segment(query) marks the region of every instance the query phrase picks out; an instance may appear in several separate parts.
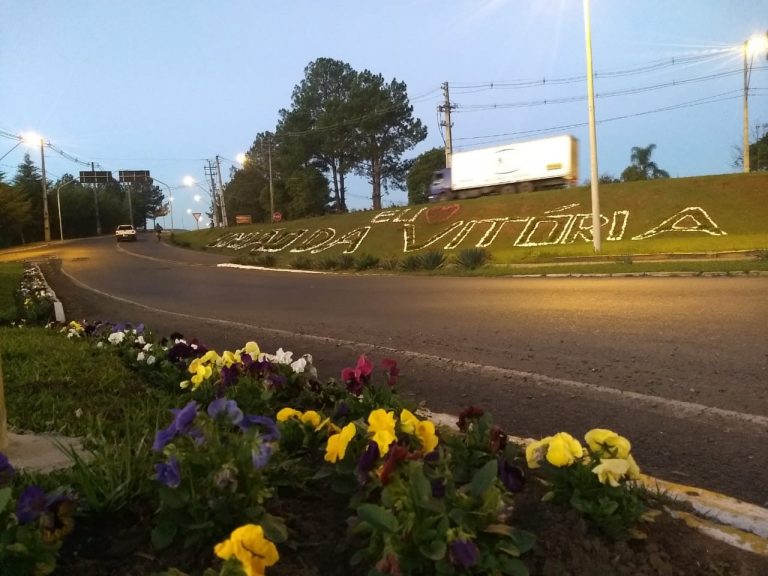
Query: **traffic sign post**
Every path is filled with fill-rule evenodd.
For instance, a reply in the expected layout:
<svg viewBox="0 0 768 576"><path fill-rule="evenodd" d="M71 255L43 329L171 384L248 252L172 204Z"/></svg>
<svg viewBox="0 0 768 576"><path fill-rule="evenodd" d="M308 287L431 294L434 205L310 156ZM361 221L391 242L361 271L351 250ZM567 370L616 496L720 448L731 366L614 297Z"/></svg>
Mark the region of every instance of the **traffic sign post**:
<svg viewBox="0 0 768 576"><path fill-rule="evenodd" d="M192 215L195 219L197 227L197 230L199 230L199 220L202 214L203 213L197 212L193 212Z"/></svg>
<svg viewBox="0 0 768 576"><path fill-rule="evenodd" d="M280 222L282 219L282 215L280 212L276 211L275 211L272 216L272 221L275 222Z"/></svg>
<svg viewBox="0 0 768 576"><path fill-rule="evenodd" d="M79 171L79 179L80 183L87 184L110 183L113 179L111 171Z"/></svg>

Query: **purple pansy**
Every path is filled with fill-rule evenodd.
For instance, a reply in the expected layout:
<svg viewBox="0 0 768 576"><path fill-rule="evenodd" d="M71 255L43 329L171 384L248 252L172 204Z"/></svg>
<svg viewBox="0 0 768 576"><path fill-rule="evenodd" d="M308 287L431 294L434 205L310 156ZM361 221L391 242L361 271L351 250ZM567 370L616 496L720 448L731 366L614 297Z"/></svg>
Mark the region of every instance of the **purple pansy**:
<svg viewBox="0 0 768 576"><path fill-rule="evenodd" d="M34 485L30 485L21 493L17 501L16 514L19 524L27 524L35 521L46 511L46 495L44 491L41 487Z"/></svg>
<svg viewBox="0 0 768 576"><path fill-rule="evenodd" d="M368 475L375 465L379 457L378 445L374 442L370 441L365 452L362 454L357 463L357 473L359 482L363 484L367 481Z"/></svg>
<svg viewBox="0 0 768 576"><path fill-rule="evenodd" d="M518 467L512 465L503 458L498 460L498 474L499 478L509 492L520 493L523 489L525 479L523 471Z"/></svg>
<svg viewBox="0 0 768 576"><path fill-rule="evenodd" d="M6 455L0 452L0 488L11 484L13 478L15 474L15 470L9 461Z"/></svg>
<svg viewBox="0 0 768 576"><path fill-rule="evenodd" d="M455 565L465 568L469 568L475 565L479 560L479 550L474 542L470 540L455 540L450 543L450 551L452 560Z"/></svg>
<svg viewBox="0 0 768 576"><path fill-rule="evenodd" d="M239 425L244 432L255 426L261 427L261 436L264 441L274 441L279 440L280 436L279 430L275 421L269 417L254 415L245 415Z"/></svg>
<svg viewBox="0 0 768 576"><path fill-rule="evenodd" d="M179 486L181 480L179 463L175 456L171 456L167 462L159 463L155 464L156 477L159 482L171 488L175 488Z"/></svg>
<svg viewBox="0 0 768 576"><path fill-rule="evenodd" d="M261 469L267 464L272 454L272 449L270 444L263 443L252 449L252 462L254 469Z"/></svg>
<svg viewBox="0 0 768 576"><path fill-rule="evenodd" d="M210 403L207 410L208 415L214 419L221 417L225 417L234 425L240 425L244 417L242 410L238 406L236 401L223 398L217 398Z"/></svg>

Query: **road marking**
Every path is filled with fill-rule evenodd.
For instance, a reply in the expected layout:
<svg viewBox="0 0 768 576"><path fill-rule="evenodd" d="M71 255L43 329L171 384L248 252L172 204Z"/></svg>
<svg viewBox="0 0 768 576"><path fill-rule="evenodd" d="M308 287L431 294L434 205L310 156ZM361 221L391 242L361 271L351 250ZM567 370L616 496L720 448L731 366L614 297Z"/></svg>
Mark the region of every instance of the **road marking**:
<svg viewBox="0 0 768 576"><path fill-rule="evenodd" d="M442 365L477 374L478 372L508 379L517 378L540 387L561 392L564 388L580 392L586 392L599 396L608 396L614 399L643 405L648 409L655 412L663 412L669 416L679 419L687 419L691 417L733 420L743 424L752 424L768 432L768 417L689 402L617 389L590 383L548 376L541 374L453 359L414 351L350 340L258 326L241 322L198 316L155 308L132 300L112 295L87 285L66 272L62 266L61 272L76 285L102 296L148 310L190 320L200 321L244 329L266 332L280 337L301 338L322 343L347 347L358 350L362 347L381 350L403 357Z"/></svg>

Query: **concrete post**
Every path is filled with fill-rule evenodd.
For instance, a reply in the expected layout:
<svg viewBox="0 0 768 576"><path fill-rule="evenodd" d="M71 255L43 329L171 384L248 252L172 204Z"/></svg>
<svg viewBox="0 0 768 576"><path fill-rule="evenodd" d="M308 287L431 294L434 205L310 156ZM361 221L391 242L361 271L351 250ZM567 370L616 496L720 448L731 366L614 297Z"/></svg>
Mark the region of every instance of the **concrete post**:
<svg viewBox="0 0 768 576"><path fill-rule="evenodd" d="M4 390L1 359L0 361L0 450L4 451L8 446L7 421Z"/></svg>

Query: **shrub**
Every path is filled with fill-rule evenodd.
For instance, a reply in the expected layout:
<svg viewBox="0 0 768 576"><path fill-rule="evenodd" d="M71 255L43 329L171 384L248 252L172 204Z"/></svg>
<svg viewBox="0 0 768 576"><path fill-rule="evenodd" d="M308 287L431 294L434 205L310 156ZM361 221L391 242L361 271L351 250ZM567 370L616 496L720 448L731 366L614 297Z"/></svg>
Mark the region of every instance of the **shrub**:
<svg viewBox="0 0 768 576"><path fill-rule="evenodd" d="M338 257L339 269L351 269L355 268L356 264L356 259L354 255L350 254L343 253Z"/></svg>
<svg viewBox="0 0 768 576"><path fill-rule="evenodd" d="M380 267L385 270L394 271L398 269L400 262L397 257L386 257L380 261Z"/></svg>
<svg viewBox="0 0 768 576"><path fill-rule="evenodd" d="M430 270L434 270L439 268L443 266L447 259L443 251L436 250L427 252L422 255L422 264L425 269Z"/></svg>
<svg viewBox="0 0 768 576"><path fill-rule="evenodd" d="M324 257L318 261L317 265L318 269L323 270L334 270L340 267L339 260L335 257Z"/></svg>
<svg viewBox="0 0 768 576"><path fill-rule="evenodd" d="M275 255L268 253L238 255L231 261L236 264L256 266L267 267L273 267L277 264L277 259Z"/></svg>
<svg viewBox="0 0 768 576"><path fill-rule="evenodd" d="M401 269L407 271L414 271L424 268L422 256L417 254L408 254L399 264Z"/></svg>
<svg viewBox="0 0 768 576"><path fill-rule="evenodd" d="M363 254L358 257L355 265L355 269L360 271L365 270L376 267L379 263L379 258L369 254Z"/></svg>
<svg viewBox="0 0 768 576"><path fill-rule="evenodd" d="M490 254L487 249L474 247L473 248L463 249L455 258L455 263L466 269L474 270L486 264L490 259Z"/></svg>
<svg viewBox="0 0 768 576"><path fill-rule="evenodd" d="M291 268L299 270L308 270L312 268L312 261L309 257L305 256L299 256L291 261L290 266Z"/></svg>

